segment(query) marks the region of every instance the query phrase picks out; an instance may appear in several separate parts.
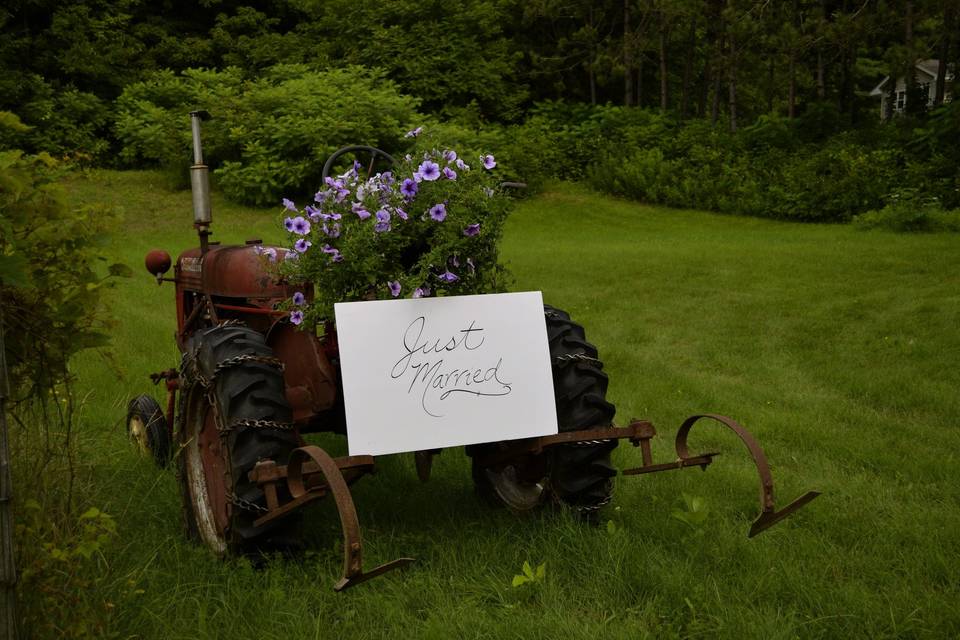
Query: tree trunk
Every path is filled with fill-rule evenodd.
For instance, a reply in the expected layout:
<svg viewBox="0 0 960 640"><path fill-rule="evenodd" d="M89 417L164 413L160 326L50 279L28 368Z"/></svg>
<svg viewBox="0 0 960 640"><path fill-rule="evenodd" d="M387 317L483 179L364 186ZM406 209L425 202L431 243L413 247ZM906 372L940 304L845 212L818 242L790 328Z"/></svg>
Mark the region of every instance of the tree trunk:
<svg viewBox="0 0 960 640"><path fill-rule="evenodd" d="M681 99L680 112L681 119L686 119L689 114L689 109L693 64L693 60L696 49L696 14L690 17L690 27L687 46L687 51L684 64Z"/></svg>
<svg viewBox="0 0 960 640"><path fill-rule="evenodd" d="M6 418L6 405L9 394L5 356L5 348L3 332L3 312L0 306L0 588L3 592L0 608L0 637L4 640L16 640L18 636L18 620L16 590L18 579L13 548L13 525L11 509L12 490L9 464L8 433Z"/></svg>
<svg viewBox="0 0 960 640"><path fill-rule="evenodd" d="M633 96L634 92L633 83L633 50L632 34L630 22L630 4L631 0L624 0L623 7L624 14L623 43L624 81L624 106L631 106L633 102Z"/></svg>
<svg viewBox="0 0 960 640"><path fill-rule="evenodd" d="M788 118L793 119L796 115L796 72L796 50L791 47L789 54L788 70L789 78L788 109Z"/></svg>
<svg viewBox="0 0 960 640"><path fill-rule="evenodd" d="M735 35L731 29L728 37L729 43L728 70L729 102L728 106L729 114L730 128L731 132L737 132L737 92L736 88L737 76L737 56Z"/></svg>
<svg viewBox="0 0 960 640"><path fill-rule="evenodd" d="M943 30L939 50L939 61L935 86L934 107L939 106L943 104L945 95L945 86L947 67L949 59L950 47L950 40L955 31L955 6L951 1L945 4L943 16Z"/></svg>
<svg viewBox="0 0 960 640"><path fill-rule="evenodd" d="M668 91L666 39L666 22L662 10L659 17L660 21L659 28L659 56L660 78L660 108L661 112L666 112L668 105Z"/></svg>
<svg viewBox="0 0 960 640"><path fill-rule="evenodd" d="M636 84L637 90L637 101L636 103L638 107L643 107L643 78L644 56L642 52L638 59L637 66L637 80Z"/></svg>
<svg viewBox="0 0 960 640"><path fill-rule="evenodd" d="M825 88L825 71L822 51L818 46L817 51L816 84L816 91L818 100L823 101L826 95Z"/></svg>

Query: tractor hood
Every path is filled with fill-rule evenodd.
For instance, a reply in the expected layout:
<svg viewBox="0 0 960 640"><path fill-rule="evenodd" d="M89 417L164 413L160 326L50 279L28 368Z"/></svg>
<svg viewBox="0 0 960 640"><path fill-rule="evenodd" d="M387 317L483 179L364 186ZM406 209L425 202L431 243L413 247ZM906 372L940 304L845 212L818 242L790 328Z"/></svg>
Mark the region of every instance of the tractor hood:
<svg viewBox="0 0 960 640"><path fill-rule="evenodd" d="M176 266L177 281L185 288L199 290L215 296L243 298L282 298L288 296L289 287L278 282L272 265L260 252L260 245L240 246L211 246L203 257L199 248L187 250L179 256ZM280 261L285 257L286 249L274 248Z"/></svg>

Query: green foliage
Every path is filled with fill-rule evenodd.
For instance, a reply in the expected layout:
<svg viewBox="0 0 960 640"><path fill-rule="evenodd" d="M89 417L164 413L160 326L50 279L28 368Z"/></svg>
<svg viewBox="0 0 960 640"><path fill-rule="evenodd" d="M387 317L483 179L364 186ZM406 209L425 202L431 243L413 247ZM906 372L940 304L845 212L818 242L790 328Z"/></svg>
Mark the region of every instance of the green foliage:
<svg viewBox="0 0 960 640"><path fill-rule="evenodd" d="M528 588L542 585L546 580L546 562L539 564L534 571L529 561L524 561L522 568L522 573L514 575L511 583L512 587L517 588L526 585Z"/></svg>
<svg viewBox="0 0 960 640"><path fill-rule="evenodd" d="M936 198L922 198L913 190L892 197L890 202L880 209L868 211L855 217L852 221L856 227L862 229L883 229L905 233L940 232L960 232L960 210L944 210Z"/></svg>
<svg viewBox="0 0 960 640"><path fill-rule="evenodd" d="M63 176L61 166L48 155L26 156L17 151L2 151L0 155L0 292L3 299L7 357L14 397L41 397L66 379L68 361L73 354L85 348L104 346L107 340L105 319L99 314L101 293L114 282L122 267L110 264L99 254L112 220L112 213L92 206L72 207L54 180Z"/></svg>
<svg viewBox="0 0 960 640"><path fill-rule="evenodd" d="M702 497L690 495L686 493L682 493L683 508L678 508L671 511L671 517L687 525L695 535L702 535L710 511Z"/></svg>
<svg viewBox="0 0 960 640"><path fill-rule="evenodd" d="M258 205L277 204L283 194L318 187L323 163L332 152L343 145L363 143L394 151L400 148L399 132L415 119L415 100L400 94L396 85L377 72L355 67L319 72L302 65L280 65L269 68L258 80L245 81L239 69L231 68L224 71L188 70L179 75L168 70L155 73L147 80L128 86L118 101L117 131L123 145L122 156L130 164L146 161L156 162L183 187L187 184L191 145L188 111L206 108L213 116L203 130L204 158L214 171L225 194L236 201Z"/></svg>
<svg viewBox="0 0 960 640"><path fill-rule="evenodd" d="M305 308L307 325L333 319L333 304L344 301L484 293L504 291L506 273L498 261L498 246L510 201L498 186L499 178L484 166L480 155L461 157L430 135L418 140L418 144L386 174L377 174L365 180L354 167L337 178L329 178L325 187L303 211L286 212L292 246L283 262L282 272L292 281L312 285L315 297ZM420 168L431 165L433 174L418 179ZM295 242L312 242L311 247L298 249Z"/></svg>
<svg viewBox="0 0 960 640"><path fill-rule="evenodd" d="M104 553L116 533L116 523L112 517L96 508L90 508L74 519L65 520L50 513L34 499L24 501L17 520L15 534L19 549L20 589L23 615L22 625L38 637L63 638L104 638L115 603L105 602L97 592L106 579ZM134 584L129 584L130 595L141 593Z"/></svg>

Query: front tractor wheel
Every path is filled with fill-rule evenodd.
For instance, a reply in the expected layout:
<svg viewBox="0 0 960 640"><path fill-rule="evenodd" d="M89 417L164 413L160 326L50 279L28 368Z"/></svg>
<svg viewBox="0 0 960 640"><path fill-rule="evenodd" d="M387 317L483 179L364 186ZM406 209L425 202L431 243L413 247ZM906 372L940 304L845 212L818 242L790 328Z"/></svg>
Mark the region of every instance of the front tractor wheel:
<svg viewBox="0 0 960 640"><path fill-rule="evenodd" d="M298 446L298 438L292 427L292 414L284 394L284 385L280 365L258 332L242 325L225 325L203 331L190 340L181 378L187 382L182 394L178 440L181 451L179 457L179 477L187 532L219 555L234 553L253 555L276 551L291 552L299 548L300 518L295 514L259 527L253 522L266 513L265 496L256 483L246 477L260 459L270 459L285 465L292 450Z"/></svg>
<svg viewBox="0 0 960 640"><path fill-rule="evenodd" d="M550 498L573 509L588 520L594 518L599 508L608 503L612 494L612 477L617 473L610 463L611 452L617 445L617 439L558 445L539 455L531 455L513 463L493 468L478 466L477 461L482 455L497 450L498 444L480 445L474 450L473 477L478 493L488 501L521 512L538 508ZM564 432L611 426L616 407L605 399L608 382L595 346L586 341L583 328L572 321L566 312L545 305L545 317L552 368L559 431Z"/></svg>
<svg viewBox="0 0 960 640"><path fill-rule="evenodd" d="M128 405L126 420L127 435L142 454L151 456L158 467L164 467L168 464L170 456L170 436L167 425L167 421L157 401L149 395L142 395L132 398Z"/></svg>

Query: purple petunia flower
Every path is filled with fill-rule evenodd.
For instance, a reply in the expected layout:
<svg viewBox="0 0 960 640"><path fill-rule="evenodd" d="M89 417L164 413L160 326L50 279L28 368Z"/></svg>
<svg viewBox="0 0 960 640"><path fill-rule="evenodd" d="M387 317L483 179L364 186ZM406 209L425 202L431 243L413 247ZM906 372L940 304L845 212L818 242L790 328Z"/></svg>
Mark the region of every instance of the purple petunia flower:
<svg viewBox="0 0 960 640"><path fill-rule="evenodd" d="M491 170L496 167L496 162L493 155L487 155L482 157L482 163L485 169Z"/></svg>
<svg viewBox="0 0 960 640"><path fill-rule="evenodd" d="M447 163L451 163L457 160L458 156L456 152L452 150L447 150L442 153L444 158Z"/></svg>
<svg viewBox="0 0 960 640"><path fill-rule="evenodd" d="M400 191L402 195L409 199L415 197L418 191L418 186L416 181L409 178L404 180L400 187Z"/></svg>
<svg viewBox="0 0 960 640"><path fill-rule="evenodd" d="M446 217L446 209L444 203L439 203L430 208L429 213L430 217L435 221L442 222Z"/></svg>
<svg viewBox="0 0 960 640"><path fill-rule="evenodd" d="M441 280L445 282L450 283L456 282L460 278L456 275L448 270L442 274L437 277Z"/></svg>
<svg viewBox="0 0 960 640"><path fill-rule="evenodd" d="M319 204L322 204L331 194L331 190L321 190L316 193L314 197L314 201Z"/></svg>
<svg viewBox="0 0 960 640"><path fill-rule="evenodd" d="M401 284L397 281L393 281L388 283L388 287L393 297L398 297L401 291Z"/></svg>
<svg viewBox="0 0 960 640"><path fill-rule="evenodd" d="M340 188L342 189L338 189L335 198L335 203L342 203L350 194L350 190L345 188Z"/></svg>
<svg viewBox="0 0 960 640"><path fill-rule="evenodd" d="M408 131L405 135L406 138L418 137L422 132L423 131L422 127L416 127L415 129Z"/></svg>
<svg viewBox="0 0 960 640"><path fill-rule="evenodd" d="M298 291L293 294L292 299L293 304L297 306L302 306L305 302L305 295L301 292Z"/></svg>
<svg viewBox="0 0 960 640"><path fill-rule="evenodd" d="M389 222L390 220L390 214L386 210L382 209L377 211L376 216L377 221L374 227L374 231L378 233L389 231L391 227Z"/></svg>
<svg viewBox="0 0 960 640"><path fill-rule="evenodd" d="M253 251L255 255L262 256L264 253L264 248L263 246L258 244L253 246Z"/></svg>
<svg viewBox="0 0 960 640"><path fill-rule="evenodd" d="M412 296L414 298L418 298L429 297L431 293L430 287L426 286L416 288Z"/></svg>
<svg viewBox="0 0 960 640"><path fill-rule="evenodd" d="M298 210L295 204L290 200L286 198L283 198L282 201L283 206L288 210L292 212L297 212Z"/></svg>
<svg viewBox="0 0 960 640"><path fill-rule="evenodd" d="M465 171L469 171L470 169L469 165L466 164L462 159L458 158L457 160L456 158L455 164L460 170Z"/></svg>
<svg viewBox="0 0 960 640"><path fill-rule="evenodd" d="M362 220L366 220L371 216L370 212L365 209L363 203L357 202L352 203L352 211Z"/></svg>
<svg viewBox="0 0 960 640"><path fill-rule="evenodd" d="M289 230L299 235L305 235L309 233L311 228L310 222L301 216L297 216L291 220Z"/></svg>
<svg viewBox="0 0 960 640"><path fill-rule="evenodd" d="M289 217L284 218L284 226L287 231L292 232L293 230L293 218Z"/></svg>
<svg viewBox="0 0 960 640"><path fill-rule="evenodd" d="M431 160L425 160L418 168L418 173L422 178L423 180L430 181L434 181L438 179L440 175L440 170L439 165Z"/></svg>
<svg viewBox="0 0 960 640"><path fill-rule="evenodd" d="M342 255L338 249L332 247L328 244L324 244L321 248L321 251L331 256L331 260L334 262L339 262L343 260Z"/></svg>
<svg viewBox="0 0 960 640"><path fill-rule="evenodd" d="M449 167L444 167L442 171L445 178L449 180L457 180L457 174L454 170Z"/></svg>
<svg viewBox="0 0 960 640"><path fill-rule="evenodd" d="M300 325L303 321L304 315L302 311L297 310L290 313L290 320L292 324L296 325Z"/></svg>
<svg viewBox="0 0 960 640"><path fill-rule="evenodd" d="M300 254L295 251L286 251L284 255L284 261L295 261L298 259Z"/></svg>
<svg viewBox="0 0 960 640"><path fill-rule="evenodd" d="M341 233L341 225L338 223L334 223L330 225L324 224L322 228L323 232L330 238L338 238Z"/></svg>
<svg viewBox="0 0 960 640"><path fill-rule="evenodd" d="M265 256L270 262L276 262L277 258L277 252L275 248L271 247L263 247L261 255Z"/></svg>
<svg viewBox="0 0 960 640"><path fill-rule="evenodd" d="M480 223L470 224L463 230L463 235L470 237L478 235L480 232L480 226Z"/></svg>
<svg viewBox="0 0 960 640"><path fill-rule="evenodd" d="M295 242L294 246L294 250L299 253L304 253L312 246L312 242L304 238L300 238Z"/></svg>
<svg viewBox="0 0 960 640"><path fill-rule="evenodd" d="M412 162L412 157L410 154L406 154L404 157L405 162L410 163Z"/></svg>
<svg viewBox="0 0 960 640"><path fill-rule="evenodd" d="M406 211L399 207L395 207L395 214L403 220L408 220L409 217Z"/></svg>

